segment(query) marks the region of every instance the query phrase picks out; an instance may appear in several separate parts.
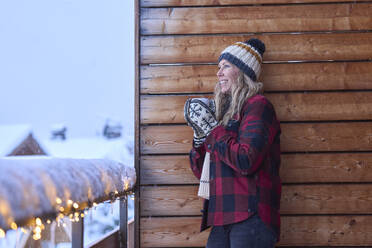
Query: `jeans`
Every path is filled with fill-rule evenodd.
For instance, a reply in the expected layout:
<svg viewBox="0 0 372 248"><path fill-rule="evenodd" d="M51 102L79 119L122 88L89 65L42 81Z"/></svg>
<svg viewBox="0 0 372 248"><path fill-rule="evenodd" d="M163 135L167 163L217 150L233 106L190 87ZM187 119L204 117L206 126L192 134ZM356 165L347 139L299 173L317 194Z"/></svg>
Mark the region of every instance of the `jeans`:
<svg viewBox="0 0 372 248"><path fill-rule="evenodd" d="M263 221L259 218L258 213L248 219L241 222L226 225L222 226L213 226L210 234L208 239L206 248L274 248L276 242L276 238L273 231L270 230Z"/></svg>

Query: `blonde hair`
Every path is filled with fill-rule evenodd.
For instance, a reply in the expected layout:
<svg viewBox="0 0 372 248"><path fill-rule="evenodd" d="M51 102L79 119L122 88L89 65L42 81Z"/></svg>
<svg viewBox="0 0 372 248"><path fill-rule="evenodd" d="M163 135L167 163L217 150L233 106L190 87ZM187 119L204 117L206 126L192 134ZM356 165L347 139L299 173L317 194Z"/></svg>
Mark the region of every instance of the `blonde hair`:
<svg viewBox="0 0 372 248"><path fill-rule="evenodd" d="M216 84L215 89L215 95L214 97L216 105L216 117L218 122L223 125L226 126L229 120L231 120L235 114L238 114L238 118L240 118L240 112L243 105L246 100L251 97L263 92L263 84L260 82L253 82L250 78L240 70L237 80L233 83L229 92L225 93L221 93L221 87L219 83Z"/></svg>

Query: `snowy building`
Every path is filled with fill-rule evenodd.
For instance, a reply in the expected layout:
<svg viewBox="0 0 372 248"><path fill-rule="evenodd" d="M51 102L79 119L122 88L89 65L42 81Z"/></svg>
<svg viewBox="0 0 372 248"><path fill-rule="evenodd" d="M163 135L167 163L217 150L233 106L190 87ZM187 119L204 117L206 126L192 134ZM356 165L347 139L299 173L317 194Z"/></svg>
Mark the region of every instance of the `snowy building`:
<svg viewBox="0 0 372 248"><path fill-rule="evenodd" d="M45 150L45 154L49 156L61 158L82 158L87 159L100 158L111 159L122 163L129 166L133 167L133 153L134 141L133 137L129 136L127 137L123 136L119 138L112 139L108 139L104 137L100 136L99 137L79 138L69 138L64 140L58 139L51 139L42 141L42 145Z"/></svg>
<svg viewBox="0 0 372 248"><path fill-rule="evenodd" d="M60 139L36 140L32 134L32 128L28 125L14 125L12 126L0 126L0 135L1 139L0 146L0 156L23 155L29 155L33 154L44 155L57 158L89 159L93 158L97 159L101 158L115 160L133 168L133 137L124 135L117 138L108 138L101 136L86 138L74 138ZM115 229L118 224L119 218L118 201L113 204L106 203L98 205L96 209L90 209L93 213L88 215L94 218L89 217L84 220L85 224L84 241L88 244L100 239L107 232ZM0 247L13 247L16 242L21 247L30 247L39 244L53 243L57 247L65 247L71 240L71 228L62 226L57 226L54 221L50 229L44 231L42 240L35 241L29 233L23 235L16 231L11 230L7 232L8 239L0 242ZM129 218L133 218L133 202L130 202L130 209Z"/></svg>
<svg viewBox="0 0 372 248"><path fill-rule="evenodd" d="M44 155L46 154L39 141L35 137L32 132L31 126L22 124L17 125L0 125L0 157L8 156L27 155Z"/></svg>

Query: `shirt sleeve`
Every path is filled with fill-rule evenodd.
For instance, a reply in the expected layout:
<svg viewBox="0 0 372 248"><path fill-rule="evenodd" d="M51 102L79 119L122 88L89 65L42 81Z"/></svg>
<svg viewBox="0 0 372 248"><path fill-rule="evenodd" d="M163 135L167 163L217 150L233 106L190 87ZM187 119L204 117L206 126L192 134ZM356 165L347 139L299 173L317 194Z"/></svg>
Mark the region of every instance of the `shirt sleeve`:
<svg viewBox="0 0 372 248"><path fill-rule="evenodd" d="M205 143L199 147L195 147L194 144L189 154L190 164L191 169L194 175L200 180L203 164L206 151L205 147Z"/></svg>
<svg viewBox="0 0 372 248"><path fill-rule="evenodd" d="M205 143L206 145L206 151L213 153L215 157L215 160L220 160L242 175L249 175L255 173L262 163L264 158L278 131L278 127L274 109L270 103L267 100L263 99L244 105L241 121L230 120L227 126L225 127L221 125L215 128L207 138Z"/></svg>

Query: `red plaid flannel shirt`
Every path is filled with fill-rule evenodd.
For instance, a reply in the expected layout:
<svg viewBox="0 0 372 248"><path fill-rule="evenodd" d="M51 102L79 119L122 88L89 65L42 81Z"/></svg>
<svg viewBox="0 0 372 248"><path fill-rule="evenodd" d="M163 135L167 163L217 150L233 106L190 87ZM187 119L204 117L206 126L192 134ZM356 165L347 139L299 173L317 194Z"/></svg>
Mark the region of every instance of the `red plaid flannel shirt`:
<svg viewBox="0 0 372 248"><path fill-rule="evenodd" d="M263 221L275 234L279 241L280 227L280 217L279 212L281 192L281 180L279 176L280 158L280 124L276 117L275 111L271 103L263 95L257 95L245 100L239 119L230 121L226 127L220 125L215 128L207 138L203 146L197 148L193 147L190 153L191 168L195 176L200 179L205 154L206 150L211 153L210 182L210 199L204 202L203 217L201 231L210 226L219 226L239 222L247 219L257 213Z"/></svg>

